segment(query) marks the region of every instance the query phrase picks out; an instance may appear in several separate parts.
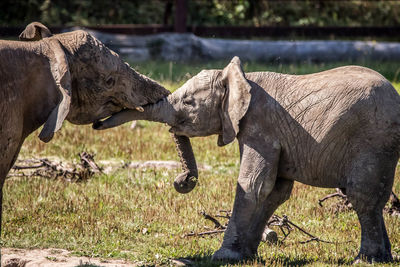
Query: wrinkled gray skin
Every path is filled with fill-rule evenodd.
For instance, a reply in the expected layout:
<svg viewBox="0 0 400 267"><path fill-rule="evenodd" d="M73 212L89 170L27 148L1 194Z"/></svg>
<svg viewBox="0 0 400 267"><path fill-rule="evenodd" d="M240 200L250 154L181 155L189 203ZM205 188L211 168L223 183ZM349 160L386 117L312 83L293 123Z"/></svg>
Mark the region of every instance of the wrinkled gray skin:
<svg viewBox="0 0 400 267"><path fill-rule="evenodd" d="M40 40L29 42L0 40L0 215L1 213L2 187L8 172L16 159L24 139L31 133L44 124L43 128L39 136L41 140L48 142L62 125L64 118L75 124L88 124L109 116L125 108L134 108L153 103L169 94L167 90L152 80L136 72L120 59L118 55L107 48L99 41L89 34L83 31L76 31L52 36L46 27L38 22L29 25L19 38L26 40Z"/></svg>
<svg viewBox="0 0 400 267"><path fill-rule="evenodd" d="M181 160L183 172L176 177L174 184L176 190L181 193L187 193L191 191L195 186L197 181L198 173L194 155L192 149L189 138L182 136L172 135L173 139L176 145L177 151L179 156ZM52 35L50 31L46 26L39 22L33 22L28 25L24 31L20 34L19 39L25 41L37 41L47 37L51 37ZM156 83L147 78L146 78L151 90L152 89L155 90L154 95L159 91L164 96L169 93ZM113 97L118 98L118 90ZM151 99L150 103L154 102L155 97ZM141 110L140 105L137 109ZM151 92L146 93L151 95Z"/></svg>
<svg viewBox="0 0 400 267"><path fill-rule="evenodd" d="M348 66L308 75L289 75L267 72L243 73L237 57L223 70L204 70L191 79L173 94L153 105L146 105L143 113L126 110L94 125L100 129L112 127L130 120L143 119L168 123L175 134L191 137L218 134L218 145L225 145L237 138L240 149L241 165L232 217L226 230L222 247L213 255L213 259L226 259L237 260L255 256L266 223L277 207L288 199L295 181L318 187L339 188L345 191L357 214L361 225L361 247L357 259L365 258L369 261L386 262L392 260L391 248L381 211L389 198L399 156L400 124L400 97L389 82L377 72L359 66Z"/></svg>

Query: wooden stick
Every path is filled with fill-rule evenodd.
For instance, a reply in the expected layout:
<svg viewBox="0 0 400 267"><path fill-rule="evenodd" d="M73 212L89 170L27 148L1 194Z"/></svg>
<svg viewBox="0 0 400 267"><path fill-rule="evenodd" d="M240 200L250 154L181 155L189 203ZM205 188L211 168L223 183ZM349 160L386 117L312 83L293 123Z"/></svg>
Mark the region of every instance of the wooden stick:
<svg viewBox="0 0 400 267"><path fill-rule="evenodd" d="M203 215L204 218L209 220L213 222L215 226L216 229L224 229L227 228L222 225L221 224L218 220L208 214L204 211L201 211L200 214Z"/></svg>
<svg viewBox="0 0 400 267"><path fill-rule="evenodd" d="M185 234L186 237L195 236L209 235L214 234L222 233L226 230L224 229L219 229L217 230L208 231L204 232L196 233L193 232Z"/></svg>
<svg viewBox="0 0 400 267"><path fill-rule="evenodd" d="M318 203L321 207L323 206L322 203L323 202L328 199L336 197L341 197L343 199L347 199L347 196L342 193L342 192L338 190L336 193L330 194L326 196L319 200L318 199Z"/></svg>

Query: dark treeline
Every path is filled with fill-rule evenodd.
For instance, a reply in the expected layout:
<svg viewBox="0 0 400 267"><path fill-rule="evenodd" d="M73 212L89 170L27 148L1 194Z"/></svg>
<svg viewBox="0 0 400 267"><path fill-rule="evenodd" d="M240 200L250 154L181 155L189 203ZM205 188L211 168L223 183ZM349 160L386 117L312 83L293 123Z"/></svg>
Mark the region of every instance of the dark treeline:
<svg viewBox="0 0 400 267"><path fill-rule="evenodd" d="M303 1L287 0L193 0L188 0L188 8L187 21L188 25L216 26L221 25L270 26L400 26L400 1L377 0L373 1L351 1L307 0ZM0 26L21 26L33 21L40 21L48 25L71 25L92 26L104 24L167 24L172 25L174 21L174 0L116 0L112 1L102 0L2 0L0 4Z"/></svg>

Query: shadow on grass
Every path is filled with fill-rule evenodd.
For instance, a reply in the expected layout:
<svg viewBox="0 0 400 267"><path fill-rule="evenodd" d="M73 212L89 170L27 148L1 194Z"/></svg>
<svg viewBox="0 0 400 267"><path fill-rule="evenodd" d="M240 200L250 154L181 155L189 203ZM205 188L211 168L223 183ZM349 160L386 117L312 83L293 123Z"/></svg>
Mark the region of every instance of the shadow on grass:
<svg viewBox="0 0 400 267"><path fill-rule="evenodd" d="M250 260L236 262L232 261L211 261L211 255L202 255L195 255L190 257L175 259L175 265L182 266L209 266L213 267L224 266L294 266L303 266L313 264L321 264L324 266L349 266L354 263L347 258L340 258L332 261L328 260L315 260L305 257L291 257L279 256L275 258L271 259L264 259L260 257ZM391 266L400 266L400 256L399 258L395 258L393 262L388 264ZM370 264L364 263L368 266Z"/></svg>
<svg viewBox="0 0 400 267"><path fill-rule="evenodd" d="M173 260L181 263L181 266L209 266L213 267L224 266L268 266L274 265L283 266L303 266L309 264L315 261L310 259L299 257L300 258L280 257L272 260L266 260L260 257L256 257L255 259L240 261L211 261L211 255L195 255L191 257L181 258Z"/></svg>

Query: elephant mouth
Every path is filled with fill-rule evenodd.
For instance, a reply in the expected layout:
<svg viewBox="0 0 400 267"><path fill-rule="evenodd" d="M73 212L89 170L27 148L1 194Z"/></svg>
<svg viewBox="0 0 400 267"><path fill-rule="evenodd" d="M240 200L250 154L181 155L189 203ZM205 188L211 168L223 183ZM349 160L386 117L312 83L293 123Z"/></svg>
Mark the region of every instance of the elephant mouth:
<svg viewBox="0 0 400 267"><path fill-rule="evenodd" d="M103 124L103 122L109 119L115 115L116 115L126 110L129 110L126 108L122 108L122 109L107 116L103 116L93 121L92 126L93 129L99 129Z"/></svg>
<svg viewBox="0 0 400 267"><path fill-rule="evenodd" d="M176 127L170 127L169 132L174 134L179 135L177 131Z"/></svg>
<svg viewBox="0 0 400 267"><path fill-rule="evenodd" d="M92 128L96 130L100 129L101 125L102 127L103 121L104 120L97 120L93 122L92 127ZM103 119L105 120L108 118Z"/></svg>
<svg viewBox="0 0 400 267"><path fill-rule="evenodd" d="M171 126L169 130L169 132L178 136L184 136L189 138L194 137L195 137L195 135L189 134L186 132L180 129L179 130L179 126Z"/></svg>

